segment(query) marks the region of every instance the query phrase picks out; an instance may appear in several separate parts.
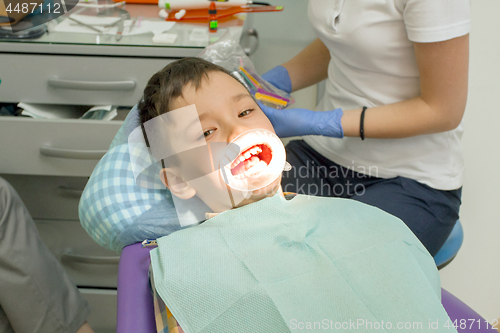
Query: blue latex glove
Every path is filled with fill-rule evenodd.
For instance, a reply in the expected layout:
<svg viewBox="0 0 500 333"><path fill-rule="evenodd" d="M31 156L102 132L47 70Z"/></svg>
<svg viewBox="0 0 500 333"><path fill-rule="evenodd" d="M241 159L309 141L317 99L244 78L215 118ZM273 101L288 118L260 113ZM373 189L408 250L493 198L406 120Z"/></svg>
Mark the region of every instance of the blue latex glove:
<svg viewBox="0 0 500 333"><path fill-rule="evenodd" d="M273 85L277 88L282 90L290 94L292 90L292 84L287 69L282 66L277 66L263 74L261 77L262 78Z"/></svg>
<svg viewBox="0 0 500 333"><path fill-rule="evenodd" d="M272 108L259 103L259 105L271 122L275 130L276 134L280 137L285 137L311 135L318 135L336 138L343 138L344 134L341 124L341 118L344 112L339 108L332 111L316 112L311 110L295 108L296 109L285 109L281 110Z"/></svg>

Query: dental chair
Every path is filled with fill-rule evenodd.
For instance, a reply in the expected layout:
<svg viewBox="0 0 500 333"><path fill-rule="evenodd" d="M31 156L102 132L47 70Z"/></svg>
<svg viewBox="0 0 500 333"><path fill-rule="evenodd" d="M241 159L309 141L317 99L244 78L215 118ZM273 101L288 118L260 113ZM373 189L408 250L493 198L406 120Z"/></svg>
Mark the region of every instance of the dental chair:
<svg viewBox="0 0 500 333"><path fill-rule="evenodd" d="M150 262L148 249L142 249L139 242L147 238L156 238L160 235L165 235L180 229L173 223L165 223L166 220L174 220L175 214L167 206L172 203L170 195L161 183L147 189L137 186L130 163L129 151L126 145L128 136L139 124L138 111L135 106L130 112L122 127L114 139L108 152L95 169L83 194L80 203L79 210L81 223L91 237L103 246L116 251L123 249L120 258L118 280L118 302L117 333L135 332L156 332L153 304L153 298L150 291L148 272ZM439 269L444 267L455 257L462 243L464 233L458 220L451 234L443 247L434 258ZM486 323L480 316L451 294L442 290L442 302L451 319L480 319L482 323ZM485 325L482 324L480 332L487 332ZM459 328L459 332L467 332Z"/></svg>

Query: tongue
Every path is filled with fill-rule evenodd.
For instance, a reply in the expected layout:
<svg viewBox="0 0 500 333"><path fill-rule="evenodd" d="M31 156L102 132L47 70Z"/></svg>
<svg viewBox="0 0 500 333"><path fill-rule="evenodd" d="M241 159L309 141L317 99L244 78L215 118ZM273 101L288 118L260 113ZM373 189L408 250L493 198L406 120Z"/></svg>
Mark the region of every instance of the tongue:
<svg viewBox="0 0 500 333"><path fill-rule="evenodd" d="M231 171L232 175L235 176L239 174L241 174L245 172L257 164L260 160L257 156L254 155L240 163L234 168Z"/></svg>

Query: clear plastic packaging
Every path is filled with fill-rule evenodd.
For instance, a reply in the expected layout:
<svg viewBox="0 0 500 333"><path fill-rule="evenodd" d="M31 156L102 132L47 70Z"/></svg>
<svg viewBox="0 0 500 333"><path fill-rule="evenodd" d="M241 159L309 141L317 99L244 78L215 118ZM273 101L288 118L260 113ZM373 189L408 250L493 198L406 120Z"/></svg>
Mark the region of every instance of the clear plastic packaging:
<svg viewBox="0 0 500 333"><path fill-rule="evenodd" d="M252 62L245 53L240 45L239 41L230 30L212 44L206 47L199 57L218 65L226 69L245 86L258 101L267 106L278 109L282 109L294 103L294 99L287 93L275 87L258 75Z"/></svg>

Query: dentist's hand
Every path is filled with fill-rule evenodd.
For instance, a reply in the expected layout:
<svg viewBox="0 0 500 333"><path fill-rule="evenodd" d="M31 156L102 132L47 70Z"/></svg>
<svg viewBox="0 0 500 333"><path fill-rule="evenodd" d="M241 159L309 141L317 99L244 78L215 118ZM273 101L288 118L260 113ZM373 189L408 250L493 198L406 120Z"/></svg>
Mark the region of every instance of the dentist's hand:
<svg viewBox="0 0 500 333"><path fill-rule="evenodd" d="M260 77L270 83L277 88L282 90L289 94L292 92L292 85L290 77L288 71L285 67L281 66L277 66L268 71Z"/></svg>
<svg viewBox="0 0 500 333"><path fill-rule="evenodd" d="M344 135L341 123L341 118L344 112L340 108L330 111L318 112L306 109L282 109L282 110L271 108L259 103L259 105L271 122L275 130L276 134L280 137L285 137L311 135L316 135L327 136L335 138L343 138Z"/></svg>

